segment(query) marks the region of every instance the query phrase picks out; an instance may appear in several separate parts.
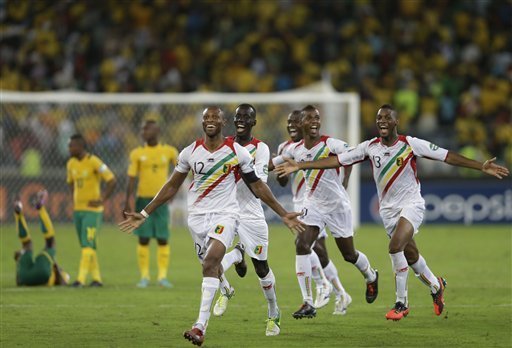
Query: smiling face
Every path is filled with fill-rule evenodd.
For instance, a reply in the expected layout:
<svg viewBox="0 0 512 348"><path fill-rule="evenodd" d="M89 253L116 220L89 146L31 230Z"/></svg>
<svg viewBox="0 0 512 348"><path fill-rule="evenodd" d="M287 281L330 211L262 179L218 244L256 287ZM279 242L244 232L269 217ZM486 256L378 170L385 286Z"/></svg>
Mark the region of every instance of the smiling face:
<svg viewBox="0 0 512 348"><path fill-rule="evenodd" d="M293 142L297 142L301 140L303 136L300 121L301 116L301 112L296 110L297 111L294 111L288 115L287 124L287 130L289 135Z"/></svg>
<svg viewBox="0 0 512 348"><path fill-rule="evenodd" d="M234 123L236 130L236 135L241 138L245 138L250 137L252 128L256 125L256 116L254 111L252 107L246 106L241 106L236 109L234 119Z"/></svg>
<svg viewBox="0 0 512 348"><path fill-rule="evenodd" d="M382 108L378 110L376 118L376 124L379 134L383 138L388 138L393 135L395 135L397 131L396 128L398 124L398 120L397 120L395 111L387 108Z"/></svg>
<svg viewBox="0 0 512 348"><path fill-rule="evenodd" d="M316 108L311 110L306 110L302 111L301 123L304 136L307 136L311 138L316 138L320 136L320 131L321 123L319 111Z"/></svg>
<svg viewBox="0 0 512 348"><path fill-rule="evenodd" d="M223 112L220 108L216 107L207 107L203 112L203 118L202 122L203 130L207 136L212 138L216 136L221 132L223 127L225 123Z"/></svg>

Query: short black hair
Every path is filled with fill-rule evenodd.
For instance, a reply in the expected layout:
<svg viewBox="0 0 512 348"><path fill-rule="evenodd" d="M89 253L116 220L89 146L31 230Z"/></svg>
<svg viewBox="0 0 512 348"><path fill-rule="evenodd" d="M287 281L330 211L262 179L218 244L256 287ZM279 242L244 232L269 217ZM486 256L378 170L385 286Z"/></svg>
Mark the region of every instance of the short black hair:
<svg viewBox="0 0 512 348"><path fill-rule="evenodd" d="M300 116L302 111L297 109L289 113L288 117L294 115L296 115Z"/></svg>
<svg viewBox="0 0 512 348"><path fill-rule="evenodd" d="M78 133L74 133L76 134L71 135L70 140L76 140L80 142L83 146L85 148L87 144L86 143L85 139L82 134Z"/></svg>
<svg viewBox="0 0 512 348"><path fill-rule="evenodd" d="M318 110L318 108L316 106L309 104L305 106L305 107L301 109L301 120L305 117L306 113L306 112Z"/></svg>
<svg viewBox="0 0 512 348"><path fill-rule="evenodd" d="M395 108L390 104L382 104L379 109L386 109L391 111L391 115L395 117L396 118L398 118L398 114Z"/></svg>
<svg viewBox="0 0 512 348"><path fill-rule="evenodd" d="M220 106L216 105L210 105L203 109L202 115L203 114L209 109L217 109L219 112L222 118L224 119L225 117L223 109Z"/></svg>
<svg viewBox="0 0 512 348"><path fill-rule="evenodd" d="M256 109L253 105L246 103L241 103L243 104L239 104L235 109L235 110L242 107L243 108L248 108L252 110L252 112L250 114L256 118L256 113L257 115Z"/></svg>

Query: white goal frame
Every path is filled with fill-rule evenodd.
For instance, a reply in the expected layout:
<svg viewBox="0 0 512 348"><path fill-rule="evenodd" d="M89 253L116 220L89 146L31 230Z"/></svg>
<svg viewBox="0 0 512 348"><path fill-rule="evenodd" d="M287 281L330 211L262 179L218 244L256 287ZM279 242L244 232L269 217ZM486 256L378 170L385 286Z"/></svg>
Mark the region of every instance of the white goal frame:
<svg viewBox="0 0 512 348"><path fill-rule="evenodd" d="M229 103L238 104L243 102L257 105L261 103L269 104L286 103L303 105L312 104L320 106L323 111L323 133L344 140L351 146L357 145L360 141L360 96L356 93L341 93L333 91L312 92L306 91L293 91L269 93L211 93L207 92L162 94L158 93L115 93L55 92L16 92L0 91L0 103L17 103L24 104L45 103L108 104L201 104L209 105L223 103ZM353 167L348 189L352 205L352 209L354 228L358 227L360 223L360 170L358 165ZM340 106L347 104L347 137L343 136L339 120Z"/></svg>

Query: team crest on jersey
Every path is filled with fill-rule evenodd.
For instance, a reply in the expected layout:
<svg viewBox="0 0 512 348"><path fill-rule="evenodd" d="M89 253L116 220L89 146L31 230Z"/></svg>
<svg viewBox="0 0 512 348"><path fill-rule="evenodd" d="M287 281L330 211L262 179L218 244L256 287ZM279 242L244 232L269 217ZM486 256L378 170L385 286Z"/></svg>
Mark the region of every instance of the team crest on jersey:
<svg viewBox="0 0 512 348"><path fill-rule="evenodd" d="M404 161L402 157L398 157L396 160L396 164L399 168L400 167L402 166Z"/></svg>
<svg viewBox="0 0 512 348"><path fill-rule="evenodd" d="M430 143L429 146L432 151L435 151L440 147L432 143Z"/></svg>
<svg viewBox="0 0 512 348"><path fill-rule="evenodd" d="M254 252L257 255L261 254L263 250L263 246L259 245L255 247Z"/></svg>
<svg viewBox="0 0 512 348"><path fill-rule="evenodd" d="M225 174L229 173L232 169L233 166L230 164L224 164L223 169L223 173Z"/></svg>
<svg viewBox="0 0 512 348"><path fill-rule="evenodd" d="M217 225L214 232L217 234L222 234L224 230L224 226L220 225Z"/></svg>

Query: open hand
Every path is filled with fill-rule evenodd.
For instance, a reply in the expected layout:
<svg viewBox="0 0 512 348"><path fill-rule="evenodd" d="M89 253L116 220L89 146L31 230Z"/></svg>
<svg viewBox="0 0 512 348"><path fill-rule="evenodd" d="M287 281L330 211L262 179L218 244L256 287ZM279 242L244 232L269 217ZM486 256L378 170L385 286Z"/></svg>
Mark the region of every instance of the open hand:
<svg viewBox="0 0 512 348"><path fill-rule="evenodd" d="M141 225L143 224L145 220L144 216L139 213L135 212L124 212L124 214L127 218L123 221L118 224L119 227L121 231L130 234Z"/></svg>
<svg viewBox="0 0 512 348"><path fill-rule="evenodd" d="M494 176L500 179L504 177L509 175L509 169L506 168L495 163L494 162L496 161L496 157L493 158L486 161L485 161L482 167L482 171L487 174Z"/></svg>
<svg viewBox="0 0 512 348"><path fill-rule="evenodd" d="M277 166L274 171L278 174L279 177L283 177L299 170L299 166L297 162L294 160L290 158L283 157L283 158L286 162Z"/></svg>
<svg viewBox="0 0 512 348"><path fill-rule="evenodd" d="M283 223L293 232L300 233L305 231L305 225L297 219L297 217L302 215L302 213L298 212L290 212L283 216L282 219Z"/></svg>

